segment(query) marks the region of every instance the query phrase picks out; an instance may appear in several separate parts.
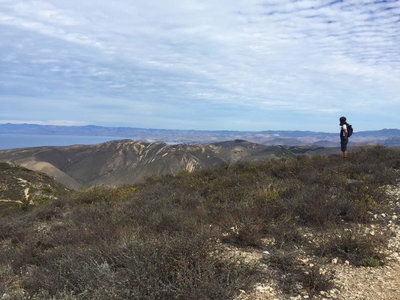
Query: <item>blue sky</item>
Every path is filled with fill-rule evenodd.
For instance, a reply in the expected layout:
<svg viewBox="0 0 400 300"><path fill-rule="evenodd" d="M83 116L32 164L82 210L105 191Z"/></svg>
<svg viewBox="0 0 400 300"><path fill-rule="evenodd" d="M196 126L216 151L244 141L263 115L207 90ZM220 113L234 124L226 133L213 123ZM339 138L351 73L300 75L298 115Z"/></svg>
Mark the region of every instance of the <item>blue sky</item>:
<svg viewBox="0 0 400 300"><path fill-rule="evenodd" d="M107 126L126 126L148 128L222 130L308 130L333 132L338 130L338 118L344 114L357 130L400 128L400 1L345 0L341 1L325 0L256 0L235 1L229 0L137 0L133 1L73 0L34 1L0 0L0 122L76 125L92 124Z"/></svg>

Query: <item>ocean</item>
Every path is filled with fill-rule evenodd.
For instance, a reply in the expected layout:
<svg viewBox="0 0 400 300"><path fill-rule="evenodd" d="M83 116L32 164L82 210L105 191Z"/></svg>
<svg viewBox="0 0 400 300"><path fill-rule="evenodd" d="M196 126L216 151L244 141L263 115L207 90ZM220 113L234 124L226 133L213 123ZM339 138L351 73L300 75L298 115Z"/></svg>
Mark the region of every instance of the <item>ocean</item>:
<svg viewBox="0 0 400 300"><path fill-rule="evenodd" d="M42 146L65 146L77 144L85 145L92 144L96 144L113 140L129 139L129 137L121 137L99 136L81 136L59 135L36 135L14 134L0 134L0 150L12 149L17 148L35 147Z"/></svg>

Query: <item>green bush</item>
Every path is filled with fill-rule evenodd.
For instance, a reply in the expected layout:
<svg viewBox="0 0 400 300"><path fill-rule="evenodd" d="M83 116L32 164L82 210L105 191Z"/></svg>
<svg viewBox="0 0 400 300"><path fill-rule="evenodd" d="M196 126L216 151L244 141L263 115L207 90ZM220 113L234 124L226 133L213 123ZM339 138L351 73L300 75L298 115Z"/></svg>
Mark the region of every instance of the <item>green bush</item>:
<svg viewBox="0 0 400 300"><path fill-rule="evenodd" d="M372 257L368 258L365 258L360 261L360 265L366 267L377 267L381 265L380 261L378 259L374 258L370 258Z"/></svg>
<svg viewBox="0 0 400 300"><path fill-rule="evenodd" d="M4 162L0 162L0 169L6 170L7 169L11 168L11 167L8 163Z"/></svg>

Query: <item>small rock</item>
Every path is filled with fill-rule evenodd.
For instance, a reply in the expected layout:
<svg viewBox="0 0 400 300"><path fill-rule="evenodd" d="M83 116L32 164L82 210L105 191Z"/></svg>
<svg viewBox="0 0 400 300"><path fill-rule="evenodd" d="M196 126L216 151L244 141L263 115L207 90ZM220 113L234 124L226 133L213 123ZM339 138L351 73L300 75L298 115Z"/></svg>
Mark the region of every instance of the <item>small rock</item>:
<svg viewBox="0 0 400 300"><path fill-rule="evenodd" d="M263 254L267 255L271 254L267 251L263 251Z"/></svg>
<svg viewBox="0 0 400 300"><path fill-rule="evenodd" d="M331 262L333 263L331 264L337 264L338 260L338 258L333 258Z"/></svg>
<svg viewBox="0 0 400 300"><path fill-rule="evenodd" d="M349 265L350 264L348 260L347 259L344 263L345 265Z"/></svg>
<svg viewBox="0 0 400 300"><path fill-rule="evenodd" d="M3 299L5 300L8 299L6 300L11 299L11 296L6 293L3 294L1 299L3 300Z"/></svg>
<svg viewBox="0 0 400 300"><path fill-rule="evenodd" d="M393 215L392 218L392 220L397 220L398 218L398 216L397 215Z"/></svg>

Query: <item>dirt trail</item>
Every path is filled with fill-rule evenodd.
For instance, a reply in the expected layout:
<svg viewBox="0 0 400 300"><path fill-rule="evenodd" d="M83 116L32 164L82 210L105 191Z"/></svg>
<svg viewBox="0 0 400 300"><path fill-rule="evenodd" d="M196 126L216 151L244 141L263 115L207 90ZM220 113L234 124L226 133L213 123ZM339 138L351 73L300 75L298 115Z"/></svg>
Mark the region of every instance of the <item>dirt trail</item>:
<svg viewBox="0 0 400 300"><path fill-rule="evenodd" d="M334 295L335 295L334 299L352 299L356 300L361 299L392 300L396 300L400 299L400 261L390 263L386 266L378 268L358 268L342 265L337 267L338 275L344 275L342 276L337 276L335 280L339 288Z"/></svg>

